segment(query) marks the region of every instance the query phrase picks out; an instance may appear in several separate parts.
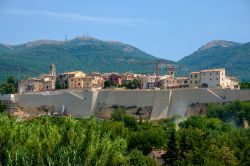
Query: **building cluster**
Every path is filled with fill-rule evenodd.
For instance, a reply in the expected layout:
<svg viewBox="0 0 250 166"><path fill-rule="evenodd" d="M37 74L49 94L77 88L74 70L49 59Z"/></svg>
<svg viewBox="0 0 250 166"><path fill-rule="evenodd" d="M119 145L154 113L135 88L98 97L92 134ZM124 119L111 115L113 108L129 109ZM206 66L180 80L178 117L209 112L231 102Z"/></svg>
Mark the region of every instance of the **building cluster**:
<svg viewBox="0 0 250 166"><path fill-rule="evenodd" d="M49 74L43 74L41 75L37 78L29 78L21 81L18 85L18 89L19 93L28 92L48 91L54 90L55 89L56 77L56 69L54 64L51 64L49 72Z"/></svg>
<svg viewBox="0 0 250 166"><path fill-rule="evenodd" d="M67 72L56 75L56 69L54 64L51 64L49 71L49 74L43 74L36 78L30 78L23 80L19 83L19 93L29 92L52 91L56 89L86 89L97 88L99 89L104 88L105 82L109 82L110 87L121 87L126 84L133 81L133 80L137 80L140 84L139 89L153 89L157 88L163 89L186 88L222 88L239 89L239 82L236 78L232 77L226 76L225 69L213 69L203 70L195 72L190 73L190 77L175 77L174 67L168 67L168 75L158 76L154 74L150 75L137 74L130 72L122 73L122 74L111 72L113 73L102 73L94 72L87 74L81 71L77 71Z"/></svg>

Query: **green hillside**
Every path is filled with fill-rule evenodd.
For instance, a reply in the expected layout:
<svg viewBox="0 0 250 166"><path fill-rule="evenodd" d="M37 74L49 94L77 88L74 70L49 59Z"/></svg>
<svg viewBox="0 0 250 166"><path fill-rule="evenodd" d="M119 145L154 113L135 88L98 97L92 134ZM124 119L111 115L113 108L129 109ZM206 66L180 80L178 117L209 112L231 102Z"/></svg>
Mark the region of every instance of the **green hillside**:
<svg viewBox="0 0 250 166"><path fill-rule="evenodd" d="M177 62L180 65L185 66L192 70L192 71L211 68L225 68L228 75L236 77L243 81L250 81L250 43L241 44L239 43L224 41L213 41L203 46L197 51L186 57Z"/></svg>
<svg viewBox="0 0 250 166"><path fill-rule="evenodd" d="M146 53L130 45L118 42L104 41L89 37L80 37L72 40L66 41L40 40L20 45L12 46L0 45L0 80L4 79L9 75L19 76L21 78L38 75L39 74L48 72L49 65L53 62L56 65L58 73L67 71L80 70L87 72L95 71L104 72L112 72L110 71L123 72L130 71L144 73L154 73L154 65L146 63L157 61L164 61Z"/></svg>
<svg viewBox="0 0 250 166"><path fill-rule="evenodd" d="M169 62L176 65L177 75L186 75L192 71L211 68L226 68L227 74L231 76L235 76L243 81L250 81L250 43L243 44L239 43L219 40L210 42L203 46L192 54L182 59L176 63L172 61L157 58L130 45L113 41L104 41L89 37L79 37L72 40L66 41L40 40L13 46L0 44L0 82L10 75L19 76L19 79L32 76L36 76L42 73L47 73L49 66L52 62L56 65L57 73L68 71L79 70L86 72L98 71L99 72L109 72L113 71L120 72L124 72L129 71L141 73L155 73L154 62ZM166 67L159 69L159 74L166 74Z"/></svg>

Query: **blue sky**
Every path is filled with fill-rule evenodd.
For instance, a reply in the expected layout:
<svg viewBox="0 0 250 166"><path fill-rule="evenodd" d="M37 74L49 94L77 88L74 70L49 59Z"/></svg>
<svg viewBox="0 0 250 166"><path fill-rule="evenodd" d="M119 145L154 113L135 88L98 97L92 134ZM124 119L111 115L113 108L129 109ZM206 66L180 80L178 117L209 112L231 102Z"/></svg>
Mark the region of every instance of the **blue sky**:
<svg viewBox="0 0 250 166"><path fill-rule="evenodd" d="M69 40L70 39L87 33L91 36L103 40L112 40L127 43L137 47L155 56L173 60L178 60L190 54L195 51L201 46L212 40L227 40L241 42L250 42L250 0L191 0L187 1L183 0L128 0L124 1L112 0L22 0L0 0L0 43L17 44L40 39L47 39L64 40L66 33Z"/></svg>

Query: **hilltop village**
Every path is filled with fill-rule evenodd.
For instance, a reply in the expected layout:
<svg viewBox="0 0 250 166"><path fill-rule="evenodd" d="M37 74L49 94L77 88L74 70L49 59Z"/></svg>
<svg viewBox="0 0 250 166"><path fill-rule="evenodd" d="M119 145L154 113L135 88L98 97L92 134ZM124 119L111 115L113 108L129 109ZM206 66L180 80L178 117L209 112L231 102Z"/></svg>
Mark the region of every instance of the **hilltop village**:
<svg viewBox="0 0 250 166"><path fill-rule="evenodd" d="M159 76L157 74L149 75L138 74L130 72L121 73L110 72L112 73L102 73L94 72L87 74L82 71L75 71L67 72L56 74L56 66L51 63L48 74L42 74L35 78L31 78L25 79L19 82L18 87L18 93L34 92L53 91L57 89L102 89L106 88L119 89L164 89L187 88L218 88L239 89L239 82L236 78L227 76L224 68L216 69L210 69L192 72L186 77L175 77L175 67L168 67L168 71L167 75Z"/></svg>

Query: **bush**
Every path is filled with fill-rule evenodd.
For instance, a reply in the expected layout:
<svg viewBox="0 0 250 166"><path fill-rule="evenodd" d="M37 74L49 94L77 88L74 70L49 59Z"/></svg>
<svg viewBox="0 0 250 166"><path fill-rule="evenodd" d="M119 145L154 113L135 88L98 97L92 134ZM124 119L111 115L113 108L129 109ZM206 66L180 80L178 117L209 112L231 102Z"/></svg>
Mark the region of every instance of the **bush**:
<svg viewBox="0 0 250 166"><path fill-rule="evenodd" d="M4 111L6 108L7 107L0 102L0 113L4 112Z"/></svg>

